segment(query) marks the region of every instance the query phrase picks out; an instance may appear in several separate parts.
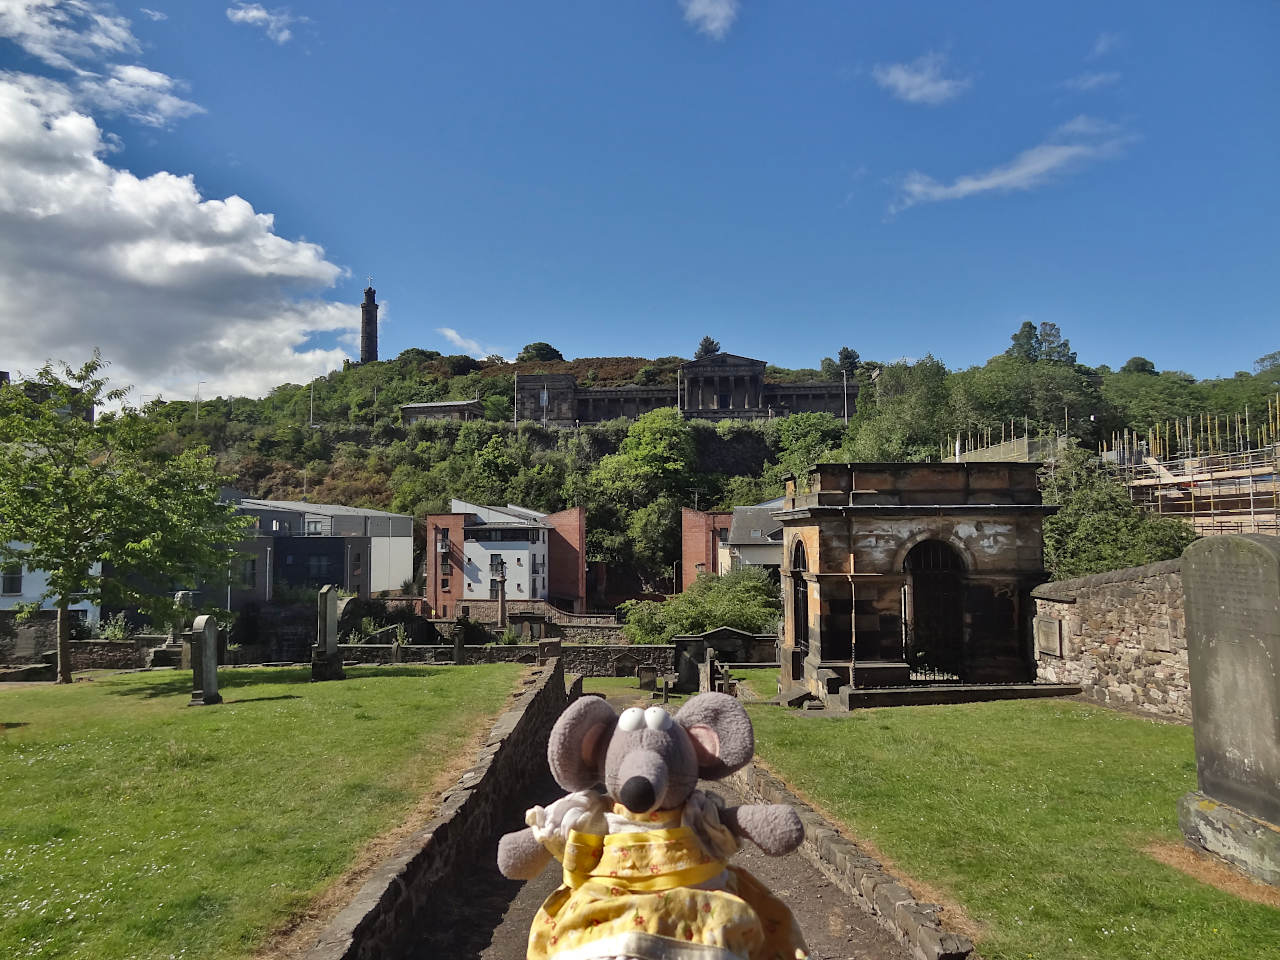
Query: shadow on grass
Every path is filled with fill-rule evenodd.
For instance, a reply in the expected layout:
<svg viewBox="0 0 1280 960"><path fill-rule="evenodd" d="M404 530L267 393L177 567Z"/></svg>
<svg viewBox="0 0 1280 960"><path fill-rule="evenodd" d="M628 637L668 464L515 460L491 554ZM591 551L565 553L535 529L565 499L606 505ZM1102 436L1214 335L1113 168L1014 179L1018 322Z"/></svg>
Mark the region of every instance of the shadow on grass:
<svg viewBox="0 0 1280 960"><path fill-rule="evenodd" d="M18 721L14 722L0 722L0 729L6 730L24 727L30 725L30 723L25 721Z"/></svg>
<svg viewBox="0 0 1280 960"><path fill-rule="evenodd" d="M241 687L272 684L312 684L310 665L298 665L286 667L244 668L220 668L218 672L219 692L224 692ZM144 684L130 684L113 687L109 691L111 695L144 699L151 699L190 693L192 689L192 673L177 669L172 676L161 681ZM359 679L382 677L406 677L425 678L437 676L445 671L441 668L408 665L392 666L362 665L347 668L348 679ZM282 699L285 697L265 698L254 699Z"/></svg>
<svg viewBox="0 0 1280 960"><path fill-rule="evenodd" d="M283 695L236 699L224 699L223 704L228 705L245 704L252 703L284 700L301 699L300 697L294 694L283 694Z"/></svg>

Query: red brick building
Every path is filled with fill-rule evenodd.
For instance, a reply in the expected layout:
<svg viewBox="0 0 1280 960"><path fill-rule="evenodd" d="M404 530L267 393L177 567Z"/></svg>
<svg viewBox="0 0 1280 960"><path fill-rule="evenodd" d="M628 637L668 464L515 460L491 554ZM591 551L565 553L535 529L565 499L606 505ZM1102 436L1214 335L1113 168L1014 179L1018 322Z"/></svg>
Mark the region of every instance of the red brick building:
<svg viewBox="0 0 1280 960"><path fill-rule="evenodd" d="M727 540L733 516L732 512L706 512L684 507L681 514L681 546L680 587L681 593L693 583L699 572L720 573L718 556L720 545Z"/></svg>

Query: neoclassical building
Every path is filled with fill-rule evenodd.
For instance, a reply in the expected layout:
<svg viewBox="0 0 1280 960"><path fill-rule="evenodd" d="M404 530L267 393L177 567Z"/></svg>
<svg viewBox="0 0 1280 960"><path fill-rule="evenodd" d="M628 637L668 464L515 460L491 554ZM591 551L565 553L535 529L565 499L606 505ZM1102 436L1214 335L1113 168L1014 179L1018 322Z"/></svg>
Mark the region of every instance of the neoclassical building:
<svg viewBox="0 0 1280 960"><path fill-rule="evenodd" d="M581 387L572 375L519 375L516 388L517 419L543 421L550 425L565 427L623 417L634 418L658 408L676 406L688 417L709 419L764 418L800 412L828 412L838 416L855 412L857 384L826 381L804 383L772 384L765 383L766 362L726 353L720 353L681 364L676 385Z"/></svg>
<svg viewBox="0 0 1280 960"><path fill-rule="evenodd" d="M805 689L831 706L847 705L846 693L865 687L906 686L914 679L966 683L1025 683L1035 678L1030 590L1048 578L1043 568L1042 520L1056 508L1042 506L1034 463L862 463L815 465L806 476L788 478L782 508L774 514L783 524L783 577L784 617L780 647L782 690Z"/></svg>

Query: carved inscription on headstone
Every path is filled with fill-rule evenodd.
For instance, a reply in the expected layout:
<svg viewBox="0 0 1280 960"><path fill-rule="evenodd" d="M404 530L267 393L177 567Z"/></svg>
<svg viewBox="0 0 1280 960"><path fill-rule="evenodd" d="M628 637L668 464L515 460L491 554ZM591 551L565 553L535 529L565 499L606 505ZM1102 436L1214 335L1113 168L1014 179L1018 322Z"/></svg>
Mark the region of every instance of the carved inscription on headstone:
<svg viewBox="0 0 1280 960"><path fill-rule="evenodd" d="M1063 654L1061 640L1060 622L1056 619L1047 617L1035 617L1034 622L1034 631L1037 650L1041 653L1060 658Z"/></svg>
<svg viewBox="0 0 1280 960"><path fill-rule="evenodd" d="M1184 554L1183 575L1186 598L1187 636L1199 788L1204 794L1273 824L1280 823L1280 538L1248 535L1208 537L1191 545Z"/></svg>

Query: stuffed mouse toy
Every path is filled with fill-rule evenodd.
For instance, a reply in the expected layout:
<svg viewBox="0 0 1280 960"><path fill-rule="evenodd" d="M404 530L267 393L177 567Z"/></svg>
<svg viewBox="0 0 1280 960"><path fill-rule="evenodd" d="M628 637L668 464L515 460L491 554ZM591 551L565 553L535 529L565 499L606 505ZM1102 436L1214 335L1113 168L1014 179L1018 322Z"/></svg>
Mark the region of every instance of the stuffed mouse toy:
<svg viewBox="0 0 1280 960"><path fill-rule="evenodd" d="M720 779L745 766L755 752L750 718L736 699L718 692L693 696L673 717L660 706L628 708L620 716L600 697L581 697L558 718L549 737L548 756L552 776L570 793L546 808L535 806L526 813L527 829L502 836L498 849L498 869L512 880L537 877L553 855L562 862L564 882L540 908L529 937L528 960L804 960L808 950L788 908L746 871L726 863L746 838L774 857L796 850L804 836L797 812L785 805L745 805L727 808L717 795L696 789L699 779ZM605 793L591 789L603 782Z"/></svg>

